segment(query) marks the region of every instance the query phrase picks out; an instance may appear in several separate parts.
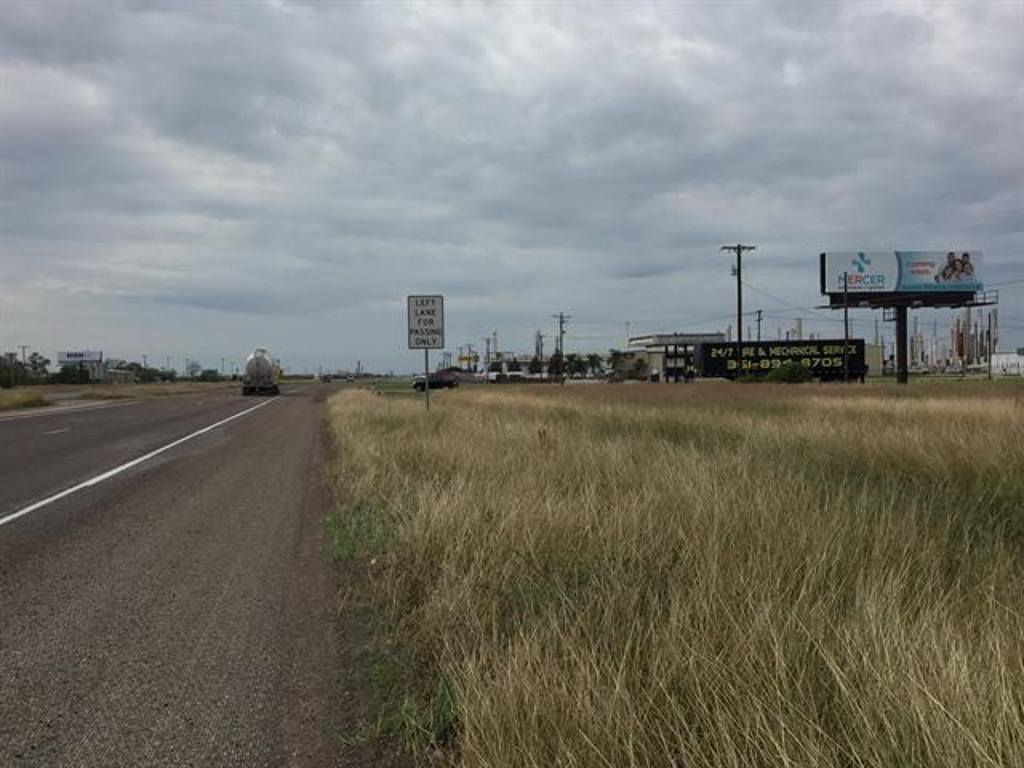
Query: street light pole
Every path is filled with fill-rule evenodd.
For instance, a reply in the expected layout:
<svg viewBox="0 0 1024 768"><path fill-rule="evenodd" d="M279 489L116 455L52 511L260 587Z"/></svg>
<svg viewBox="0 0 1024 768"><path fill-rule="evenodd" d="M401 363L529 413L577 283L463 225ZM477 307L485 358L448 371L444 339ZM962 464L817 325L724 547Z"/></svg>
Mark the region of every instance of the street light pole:
<svg viewBox="0 0 1024 768"><path fill-rule="evenodd" d="M735 253L736 259L736 264L734 268L734 273L736 277L737 299L737 334L736 381L742 374L742 288L742 252L755 250L756 246L738 244L733 246L725 245L721 246L720 250Z"/></svg>

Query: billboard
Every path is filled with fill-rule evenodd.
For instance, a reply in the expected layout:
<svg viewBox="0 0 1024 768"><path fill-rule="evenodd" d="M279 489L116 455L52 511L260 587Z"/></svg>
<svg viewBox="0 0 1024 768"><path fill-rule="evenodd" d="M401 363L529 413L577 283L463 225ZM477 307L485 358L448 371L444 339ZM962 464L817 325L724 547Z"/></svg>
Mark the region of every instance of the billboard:
<svg viewBox="0 0 1024 768"><path fill-rule="evenodd" d="M77 365L81 363L94 363L103 361L103 355L102 351L88 350L76 350L74 351L58 351L57 356L58 364L64 366L73 365Z"/></svg>
<svg viewBox="0 0 1024 768"><path fill-rule="evenodd" d="M844 339L826 340L774 341L743 343L742 357L738 356L735 342L704 343L700 347L700 370L702 376L709 377L735 378L739 370L743 376L763 375L786 364L801 365L809 369L818 377L823 379L840 378L844 376ZM846 360L851 376L859 376L866 372L864 339L851 339L847 348Z"/></svg>
<svg viewBox="0 0 1024 768"><path fill-rule="evenodd" d="M828 252L821 255L821 287L824 294L841 294L844 290L844 275L848 293L852 295L890 293L929 294L974 293L983 289L981 274L982 253L978 251L894 251L890 252Z"/></svg>

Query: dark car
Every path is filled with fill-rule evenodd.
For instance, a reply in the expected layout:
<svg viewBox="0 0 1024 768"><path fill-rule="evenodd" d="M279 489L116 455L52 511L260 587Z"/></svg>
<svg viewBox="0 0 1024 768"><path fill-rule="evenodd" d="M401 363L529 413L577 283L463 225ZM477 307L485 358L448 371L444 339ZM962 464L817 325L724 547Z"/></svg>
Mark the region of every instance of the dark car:
<svg viewBox="0 0 1024 768"><path fill-rule="evenodd" d="M459 386L459 375L457 371L438 371L430 374L429 378L430 384L430 389L454 388ZM413 388L417 391L424 391L425 387L425 380L423 376L416 376L413 381Z"/></svg>

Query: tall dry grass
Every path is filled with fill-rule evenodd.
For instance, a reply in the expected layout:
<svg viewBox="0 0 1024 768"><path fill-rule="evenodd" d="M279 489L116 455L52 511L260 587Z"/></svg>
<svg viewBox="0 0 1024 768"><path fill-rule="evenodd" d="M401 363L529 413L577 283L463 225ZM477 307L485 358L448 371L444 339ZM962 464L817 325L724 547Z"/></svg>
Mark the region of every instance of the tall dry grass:
<svg viewBox="0 0 1024 768"><path fill-rule="evenodd" d="M45 398L38 394L33 392L22 390L0 390L0 411L46 406L48 402Z"/></svg>
<svg viewBox="0 0 1024 768"><path fill-rule="evenodd" d="M419 402L350 391L334 396L329 407L337 443L336 480L341 509L335 534L339 552L372 555L374 588L402 656L406 724L464 766L1022 766L1024 755L1024 407L1013 392L974 398L969 390L887 393L858 387L691 386L494 389L441 393L428 414Z"/></svg>
<svg viewBox="0 0 1024 768"><path fill-rule="evenodd" d="M78 397L84 400L140 399L189 394L217 393L223 391L240 390L240 383L231 381L215 382L184 381L169 383L126 384L103 384L81 388Z"/></svg>

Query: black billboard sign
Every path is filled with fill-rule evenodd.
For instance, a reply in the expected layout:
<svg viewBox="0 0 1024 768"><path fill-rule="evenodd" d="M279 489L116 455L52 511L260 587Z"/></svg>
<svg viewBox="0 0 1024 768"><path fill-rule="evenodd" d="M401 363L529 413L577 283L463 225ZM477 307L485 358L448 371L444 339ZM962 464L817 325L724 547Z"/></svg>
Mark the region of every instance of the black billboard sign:
<svg viewBox="0 0 1024 768"><path fill-rule="evenodd" d="M764 375L786 364L801 365L811 370L815 376L824 379L842 378L844 374L844 339L832 340L771 341L743 343L741 375L748 376ZM740 367L735 343L702 343L700 356L701 376L735 378ZM851 339L847 348L846 361L850 376L857 377L866 372L864 339Z"/></svg>

